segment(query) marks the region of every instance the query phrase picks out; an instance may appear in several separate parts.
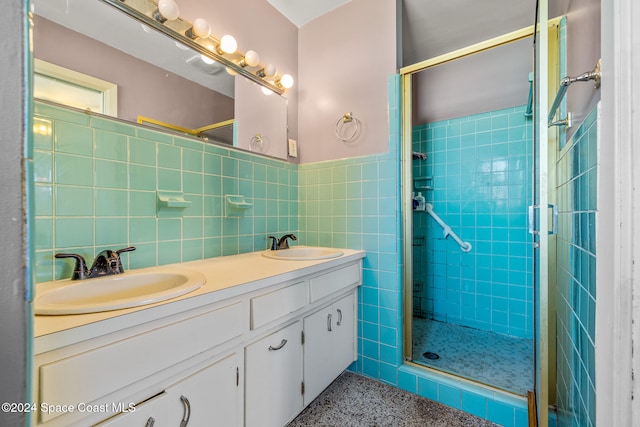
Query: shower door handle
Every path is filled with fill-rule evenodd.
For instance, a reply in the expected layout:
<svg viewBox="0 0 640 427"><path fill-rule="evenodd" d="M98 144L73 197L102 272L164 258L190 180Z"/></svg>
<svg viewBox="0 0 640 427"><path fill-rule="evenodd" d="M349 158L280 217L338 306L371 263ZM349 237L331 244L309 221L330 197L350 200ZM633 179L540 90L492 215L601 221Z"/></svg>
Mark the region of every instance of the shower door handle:
<svg viewBox="0 0 640 427"><path fill-rule="evenodd" d="M540 206L536 205L530 205L528 208L528 232L531 234L538 234L538 232L535 228L536 222L535 220L536 218L535 216L536 212L535 210Z"/></svg>
<svg viewBox="0 0 640 427"><path fill-rule="evenodd" d="M548 233L549 235L553 235L558 233L558 205L554 204L550 204L549 203L548 208L552 209L552 225L551 229Z"/></svg>
<svg viewBox="0 0 640 427"><path fill-rule="evenodd" d="M540 207L537 205L532 205L528 207L528 230L530 234L539 234L539 230L536 230L536 210ZM548 232L549 235L553 235L558 233L558 206L555 204L548 204L548 209L552 209L551 228Z"/></svg>

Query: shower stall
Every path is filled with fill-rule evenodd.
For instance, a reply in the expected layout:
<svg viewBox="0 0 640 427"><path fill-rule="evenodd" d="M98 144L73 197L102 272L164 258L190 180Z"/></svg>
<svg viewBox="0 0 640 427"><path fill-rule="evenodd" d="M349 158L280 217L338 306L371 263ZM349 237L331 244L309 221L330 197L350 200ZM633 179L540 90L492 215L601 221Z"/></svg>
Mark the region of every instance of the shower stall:
<svg viewBox="0 0 640 427"><path fill-rule="evenodd" d="M540 342L536 332L537 318L535 246L532 240L530 206L538 204L534 187L540 169L535 160L533 97L533 59L534 27L518 31L460 50L403 69L404 147L403 185L405 189L405 215L404 250L411 262L405 263L405 360L418 366L522 396L536 389L536 365L541 363L535 343Z"/></svg>
<svg viewBox="0 0 640 427"><path fill-rule="evenodd" d="M528 231L527 210L531 197L532 136L530 119L525 114L526 104L512 107L414 125L413 151L427 154L427 160L413 160L414 188L425 197L428 210L413 209L413 240L412 244L413 272L413 335L412 360L417 363L492 385L519 394L524 394L533 388L533 332L532 251ZM421 184L428 178L432 183L430 188Z"/></svg>

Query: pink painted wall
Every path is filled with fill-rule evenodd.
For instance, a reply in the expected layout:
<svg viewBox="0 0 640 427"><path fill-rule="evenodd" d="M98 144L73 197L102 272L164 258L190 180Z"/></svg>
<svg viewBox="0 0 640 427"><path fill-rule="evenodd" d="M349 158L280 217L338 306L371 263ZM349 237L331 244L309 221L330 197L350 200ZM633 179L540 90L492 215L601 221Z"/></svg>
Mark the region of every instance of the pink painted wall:
<svg viewBox="0 0 640 427"><path fill-rule="evenodd" d="M386 152L388 148L387 82L389 77L396 73L396 5L394 1L382 0L354 0L304 25L299 31L299 136L298 140L300 164ZM352 143L341 143L335 136L336 121L346 112L352 112L362 123L361 132ZM295 108L289 103L289 109Z"/></svg>

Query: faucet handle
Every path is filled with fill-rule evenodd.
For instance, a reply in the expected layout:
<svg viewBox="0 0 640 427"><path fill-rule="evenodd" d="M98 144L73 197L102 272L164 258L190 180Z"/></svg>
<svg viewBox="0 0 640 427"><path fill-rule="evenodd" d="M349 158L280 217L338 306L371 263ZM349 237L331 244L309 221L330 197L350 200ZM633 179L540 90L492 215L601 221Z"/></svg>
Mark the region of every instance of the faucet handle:
<svg viewBox="0 0 640 427"><path fill-rule="evenodd" d="M71 280L83 280L88 278L88 271L85 259L81 255L72 253L56 253L55 258L75 258L75 264L74 271L72 275Z"/></svg>
<svg viewBox="0 0 640 427"><path fill-rule="evenodd" d="M136 247L132 246L130 247L128 247L117 250L114 252L119 255L124 252L130 252L136 250Z"/></svg>
<svg viewBox="0 0 640 427"><path fill-rule="evenodd" d="M115 252L118 257L117 265L116 267L117 273L124 273L124 268L122 267L122 263L120 258L120 254L126 252L130 252L136 250L136 247L132 246L128 247L117 250Z"/></svg>

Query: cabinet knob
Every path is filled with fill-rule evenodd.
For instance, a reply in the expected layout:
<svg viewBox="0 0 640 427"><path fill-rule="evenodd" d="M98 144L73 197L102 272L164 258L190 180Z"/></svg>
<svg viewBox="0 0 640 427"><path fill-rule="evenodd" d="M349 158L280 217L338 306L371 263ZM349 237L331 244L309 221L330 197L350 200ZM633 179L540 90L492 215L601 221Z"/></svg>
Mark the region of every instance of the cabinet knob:
<svg viewBox="0 0 640 427"><path fill-rule="evenodd" d="M268 350L271 351L276 351L281 349L286 345L287 341L286 339L282 339L281 343L277 346L276 347L272 346L269 346Z"/></svg>
<svg viewBox="0 0 640 427"><path fill-rule="evenodd" d="M190 403L188 399L188 398L181 394L180 399L183 404L184 410L184 412L183 417L180 423L180 427L186 427L188 424L190 418L191 410Z"/></svg>

